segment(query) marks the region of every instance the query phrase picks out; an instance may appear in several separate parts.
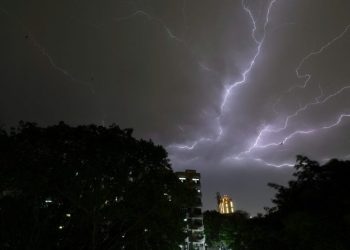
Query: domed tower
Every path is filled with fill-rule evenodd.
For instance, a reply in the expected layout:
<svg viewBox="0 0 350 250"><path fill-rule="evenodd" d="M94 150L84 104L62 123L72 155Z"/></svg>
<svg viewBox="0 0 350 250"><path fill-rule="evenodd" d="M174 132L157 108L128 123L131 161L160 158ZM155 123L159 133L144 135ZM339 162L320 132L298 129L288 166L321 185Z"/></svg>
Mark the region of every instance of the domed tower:
<svg viewBox="0 0 350 250"><path fill-rule="evenodd" d="M222 214L229 214L234 213L234 205L232 200L228 195L224 195L222 196L218 193L217 192L218 208L218 212Z"/></svg>

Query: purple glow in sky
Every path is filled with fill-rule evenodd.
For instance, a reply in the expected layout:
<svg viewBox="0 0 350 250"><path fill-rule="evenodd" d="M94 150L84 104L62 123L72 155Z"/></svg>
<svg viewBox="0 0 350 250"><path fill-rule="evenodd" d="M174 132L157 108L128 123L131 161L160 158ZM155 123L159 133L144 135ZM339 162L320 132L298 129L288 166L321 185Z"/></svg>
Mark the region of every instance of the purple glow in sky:
<svg viewBox="0 0 350 250"><path fill-rule="evenodd" d="M137 137L150 138L166 147L174 169L193 168L202 173L204 208L215 209L215 192L227 193L233 198L238 208L255 214L270 204L273 192L266 186L267 182L286 183L290 178L296 154L304 154L315 160L324 161L333 157L349 159L350 137L347 136L350 124L350 48L350 2L346 0L293 0L187 0L179 1L157 0L137 0L95 1L67 0L52 2L41 0L30 2L22 0L5 1L0 4L2 39L0 102L0 122L5 125L14 125L20 120L34 121L44 126L63 120L71 124L97 123L106 126L115 122L122 127L133 127Z"/></svg>

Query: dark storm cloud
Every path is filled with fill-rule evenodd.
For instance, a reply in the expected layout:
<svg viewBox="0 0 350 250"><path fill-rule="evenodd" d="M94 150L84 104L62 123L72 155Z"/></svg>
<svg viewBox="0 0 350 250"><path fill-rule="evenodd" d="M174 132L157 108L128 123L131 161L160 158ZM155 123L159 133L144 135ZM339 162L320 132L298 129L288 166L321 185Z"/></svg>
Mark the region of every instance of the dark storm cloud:
<svg viewBox="0 0 350 250"><path fill-rule="evenodd" d="M277 0L272 6L264 40L259 54L243 85L233 89L222 113L221 106L225 87L242 79L242 74L258 50L252 36L253 24L241 1L217 0L194 0L172 1L159 0L127 1L47 1L41 0L19 1L3 1L0 5L1 49L0 65L1 69L0 114L1 123L11 125L20 120L36 121L43 125L55 123L62 119L72 124L87 123L109 124L116 123L123 127L133 127L137 136L150 138L166 146L175 169L195 168L203 174L204 204L206 208L214 208L216 191L231 194L239 207L254 213L269 203L272 193L265 185L270 181L284 183L290 178L291 169L287 167L276 169L270 165L294 164L295 154L305 154L318 160L348 156L350 141L346 138L350 118L342 117L338 126L329 128L337 123L341 114L349 114L350 77L348 72L350 57L350 31L344 30L350 23L348 12L350 4L347 0L307 1ZM264 35L264 24L270 1L258 1L246 0L246 4L256 22L256 37L260 42ZM283 127L289 115L288 126L279 132L264 132L256 146L276 144L262 148L251 148L262 129L276 130ZM290 88L305 83L305 74L313 75L305 88ZM302 59L312 52L317 52L325 45L324 50L309 57L300 65ZM188 149L177 149L177 145L186 145ZM223 130L222 136L218 137L220 124ZM281 144L290 135L294 136Z"/></svg>

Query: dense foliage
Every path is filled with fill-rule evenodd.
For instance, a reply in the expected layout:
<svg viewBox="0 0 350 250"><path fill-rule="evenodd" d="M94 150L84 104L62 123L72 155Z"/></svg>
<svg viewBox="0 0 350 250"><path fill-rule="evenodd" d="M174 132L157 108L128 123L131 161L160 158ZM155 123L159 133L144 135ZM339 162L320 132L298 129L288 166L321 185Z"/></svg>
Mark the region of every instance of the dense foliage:
<svg viewBox="0 0 350 250"><path fill-rule="evenodd" d="M349 194L350 188L350 161L332 160L323 165L302 156L298 156L295 168L295 180L290 181L286 187L275 184L268 184L278 191L273 201L275 206L267 210L267 214L250 219L241 217L241 221L233 218L217 214L213 224L212 213L206 213L204 218L207 241L224 242L227 247L236 250L319 250L350 250L350 198ZM218 228L217 232L213 233L214 228Z"/></svg>
<svg viewBox="0 0 350 250"><path fill-rule="evenodd" d="M228 249L233 247L239 239L238 238L237 232L241 232L244 231L248 221L249 216L246 212L242 211L237 211L232 214L221 214L216 211L207 211L203 213L205 229L206 241L209 247L213 247L219 249Z"/></svg>
<svg viewBox="0 0 350 250"><path fill-rule="evenodd" d="M178 180L171 168L165 150L160 146L156 146L150 141L138 140L132 137L132 131L128 129L122 130L118 127L84 126L72 127L63 123L53 126L42 128L30 123L22 123L9 133L0 129L0 249L163 249L176 249L185 236L183 232L183 209L192 198L191 194Z"/></svg>

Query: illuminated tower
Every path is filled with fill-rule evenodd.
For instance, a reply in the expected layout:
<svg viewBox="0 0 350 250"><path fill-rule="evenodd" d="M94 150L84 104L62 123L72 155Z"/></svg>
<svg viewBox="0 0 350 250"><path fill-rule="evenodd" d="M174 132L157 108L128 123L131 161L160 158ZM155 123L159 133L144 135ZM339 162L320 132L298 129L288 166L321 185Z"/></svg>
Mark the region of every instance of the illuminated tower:
<svg viewBox="0 0 350 250"><path fill-rule="evenodd" d="M186 170L183 172L178 172L176 173L179 179L183 184L188 186L196 191L196 195L193 206L186 208L186 218L183 218L187 225L185 231L187 235L185 242L181 247L181 249L186 250L205 250L205 240L203 220L202 210L201 191L200 174L194 170Z"/></svg>
<svg viewBox="0 0 350 250"><path fill-rule="evenodd" d="M228 195L224 195L222 197L218 192L217 194L218 208L218 212L222 214L229 214L234 213L234 205L232 200Z"/></svg>

